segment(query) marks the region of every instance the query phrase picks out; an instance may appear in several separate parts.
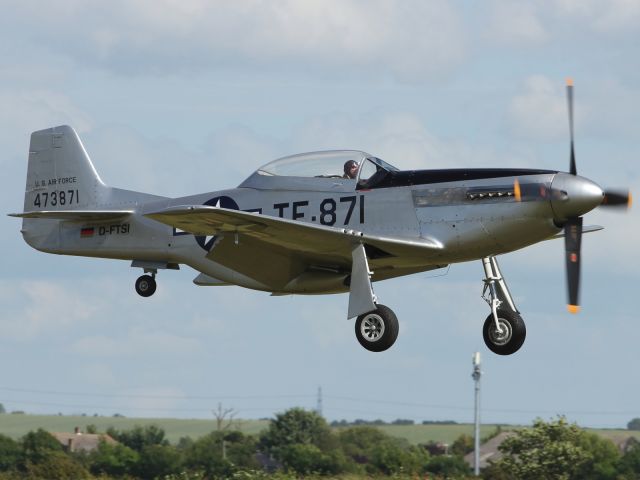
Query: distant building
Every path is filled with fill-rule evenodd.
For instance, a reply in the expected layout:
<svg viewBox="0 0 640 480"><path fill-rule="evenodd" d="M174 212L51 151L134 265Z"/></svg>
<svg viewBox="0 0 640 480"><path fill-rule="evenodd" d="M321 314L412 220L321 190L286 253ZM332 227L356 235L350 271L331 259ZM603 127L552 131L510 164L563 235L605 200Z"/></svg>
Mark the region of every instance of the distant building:
<svg viewBox="0 0 640 480"><path fill-rule="evenodd" d="M504 440L510 436L514 435L514 432L502 432L480 446L480 453L479 457L481 470L489 465L489 461L496 462L502 458L502 454L498 449ZM463 457L465 461L472 469L474 466L474 453L473 451Z"/></svg>
<svg viewBox="0 0 640 480"><path fill-rule="evenodd" d="M71 452L77 452L79 451L90 452L97 449L100 442L102 440L109 444L115 444L119 443L107 434L90 434L82 433L79 428L76 427L75 432L71 433L67 432L52 432L51 435L58 440L66 451Z"/></svg>

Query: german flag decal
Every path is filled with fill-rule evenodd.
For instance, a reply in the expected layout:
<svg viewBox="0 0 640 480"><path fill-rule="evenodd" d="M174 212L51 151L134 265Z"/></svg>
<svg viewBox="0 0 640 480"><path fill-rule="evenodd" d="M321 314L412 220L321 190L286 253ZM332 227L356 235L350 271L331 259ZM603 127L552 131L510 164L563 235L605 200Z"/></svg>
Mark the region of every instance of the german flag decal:
<svg viewBox="0 0 640 480"><path fill-rule="evenodd" d="M81 238L84 238L93 237L95 229L93 228L95 227L84 227L83 229L82 227L80 234Z"/></svg>

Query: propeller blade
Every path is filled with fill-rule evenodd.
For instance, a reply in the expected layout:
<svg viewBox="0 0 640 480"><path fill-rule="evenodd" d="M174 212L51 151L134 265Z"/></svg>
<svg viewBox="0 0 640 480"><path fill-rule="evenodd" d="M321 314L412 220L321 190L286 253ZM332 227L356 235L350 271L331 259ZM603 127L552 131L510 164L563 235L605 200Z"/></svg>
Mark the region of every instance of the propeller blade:
<svg viewBox="0 0 640 480"><path fill-rule="evenodd" d="M569 112L570 139L570 174L576 175L577 173L575 157L574 146L574 138L573 115L573 81L571 78L567 78L566 82L567 88L568 114Z"/></svg>
<svg viewBox="0 0 640 480"><path fill-rule="evenodd" d="M572 313L578 313L579 309L579 289L580 279L581 245L582 227L583 221L582 217L572 217L564 224L565 236L565 243L566 265L568 293L568 310Z"/></svg>
<svg viewBox="0 0 640 480"><path fill-rule="evenodd" d="M517 178L514 181L514 197L517 202L521 202L522 198L522 194L520 184Z"/></svg>
<svg viewBox="0 0 640 480"><path fill-rule="evenodd" d="M601 206L607 207L620 208L627 209L631 207L632 203L632 197L631 192L627 191L628 192L611 190L609 191L605 191L603 201Z"/></svg>

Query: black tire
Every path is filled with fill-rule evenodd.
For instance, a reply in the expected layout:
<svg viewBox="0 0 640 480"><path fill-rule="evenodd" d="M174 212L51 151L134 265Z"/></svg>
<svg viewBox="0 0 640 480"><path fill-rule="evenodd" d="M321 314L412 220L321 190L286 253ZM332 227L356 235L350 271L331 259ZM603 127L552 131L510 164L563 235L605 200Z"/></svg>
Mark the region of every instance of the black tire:
<svg viewBox="0 0 640 480"><path fill-rule="evenodd" d="M355 322L355 332L359 343L366 349L373 352L381 352L390 348L396 341L399 331L399 326L397 318L393 311L389 308L383 305L377 305L376 310L360 315Z"/></svg>
<svg viewBox="0 0 640 480"><path fill-rule="evenodd" d="M483 328L483 336L486 346L493 352L500 355L511 355L520 349L524 342L526 337L526 329L525 324L521 316L517 313L510 310L506 310L498 309L497 311L499 324L503 330L502 335L498 332L495 326L495 322L492 314L489 315L485 321Z"/></svg>
<svg viewBox="0 0 640 480"><path fill-rule="evenodd" d="M138 294L143 297L149 297L155 293L157 285L155 280L152 276L148 275L143 275L138 278L135 283L135 289Z"/></svg>

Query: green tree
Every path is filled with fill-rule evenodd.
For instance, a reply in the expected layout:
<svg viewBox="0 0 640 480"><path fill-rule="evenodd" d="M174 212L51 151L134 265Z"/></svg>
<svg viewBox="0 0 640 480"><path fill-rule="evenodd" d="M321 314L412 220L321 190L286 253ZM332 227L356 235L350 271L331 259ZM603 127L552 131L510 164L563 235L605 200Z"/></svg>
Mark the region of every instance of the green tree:
<svg viewBox="0 0 640 480"><path fill-rule="evenodd" d="M302 474L315 473L337 473L343 471L346 467L346 458L340 450L338 438L332 432L324 418L312 411L307 411L300 408L293 408L276 415L275 419L271 421L269 427L262 435L260 441L261 449L272 455L287 468Z"/></svg>
<svg viewBox="0 0 640 480"><path fill-rule="evenodd" d="M287 470L291 470L302 475L316 474L327 475L335 475L343 472L346 468L346 459L343 453L339 450L333 450L324 452L314 445L297 443L281 447L279 451L279 459Z"/></svg>
<svg viewBox="0 0 640 480"><path fill-rule="evenodd" d="M505 440L499 448L504 456L489 470L493 478L516 478L521 480L554 479L570 480L575 479L615 479L615 466L620 456L612 442L580 429L576 424L568 424L564 417L560 417L556 420L547 422L537 419L532 428L520 430Z"/></svg>
<svg viewBox="0 0 640 480"><path fill-rule="evenodd" d="M169 475L178 473L182 465L180 452L175 447L166 445L148 445L143 448L136 466L137 475L141 478L151 480L157 478L163 478Z"/></svg>
<svg viewBox="0 0 640 480"><path fill-rule="evenodd" d="M256 442L254 437L245 435L240 432L231 432L215 431L194 441L185 439L180 441L184 456L183 465L190 470L203 471L209 476L231 476L238 468L249 469L256 469L260 467L255 458Z"/></svg>
<svg viewBox="0 0 640 480"><path fill-rule="evenodd" d="M23 464L29 463L38 463L54 452L62 452L62 446L54 436L42 429L38 429L36 432L32 431L23 436L21 441L22 447L22 458Z"/></svg>
<svg viewBox="0 0 640 480"><path fill-rule="evenodd" d="M617 469L622 478L627 479L634 479L640 477L640 442L634 439L618 463Z"/></svg>
<svg viewBox="0 0 640 480"><path fill-rule="evenodd" d="M464 456L474 450L474 438L471 436L466 434L462 434L457 437L452 444L450 448L450 453L454 455Z"/></svg>
<svg viewBox="0 0 640 480"><path fill-rule="evenodd" d="M19 444L10 437L0 434L0 471L6 471L15 469L18 465L21 457L21 449Z"/></svg>
<svg viewBox="0 0 640 480"><path fill-rule="evenodd" d="M349 460L359 466L361 470L371 475L382 474L389 475L403 473L417 473L421 472L429 457L428 452L421 448L410 446L406 440L392 437L374 427L368 426L355 426L341 431L338 436L342 449Z"/></svg>
<svg viewBox="0 0 640 480"><path fill-rule="evenodd" d="M386 475L409 474L415 474L421 472L428 461L429 455L427 451L421 448L408 446L405 440L393 438L392 441L378 445L372 450L371 466L376 470Z"/></svg>
<svg viewBox="0 0 640 480"><path fill-rule="evenodd" d="M293 408L281 413L277 414L275 419L271 421L268 428L261 438L261 446L265 448L269 451L274 451L283 446L295 444L312 444L323 450L334 448L337 446L337 442L324 418L312 411L307 411L301 408Z"/></svg>
<svg viewBox="0 0 640 480"><path fill-rule="evenodd" d="M3 404L1 402L0 405L0 414L5 414L6 412L6 410Z"/></svg>
<svg viewBox="0 0 640 480"><path fill-rule="evenodd" d="M76 480L89 478L90 474L81 464L62 451L51 451L47 456L39 459L37 463L27 462L24 467L24 478L48 480L50 479L63 480Z"/></svg>
<svg viewBox="0 0 640 480"><path fill-rule="evenodd" d="M109 428L106 433L119 442L138 452L142 451L144 447L154 445L168 445L169 443L165 436L165 430L155 425L141 426L137 425L132 430L124 431L119 431L114 428Z"/></svg>
<svg viewBox="0 0 640 480"><path fill-rule="evenodd" d="M436 478L465 478L471 474L471 469L462 457L457 455L439 455L431 457L424 468L424 472L432 473L438 477Z"/></svg>
<svg viewBox="0 0 640 480"><path fill-rule="evenodd" d="M618 471L618 467L621 457L621 453L614 443L608 439L594 433L583 431L581 436L580 434L577 444L581 449L587 452L590 458L582 475L582 480L612 480L617 478Z"/></svg>
<svg viewBox="0 0 640 480"><path fill-rule="evenodd" d="M390 436L377 428L363 425L344 429L339 432L338 436L341 447L347 457L357 464L365 466L371 463L372 459L373 451L378 445L392 441Z"/></svg>
<svg viewBox="0 0 640 480"><path fill-rule="evenodd" d="M628 422L627 427L630 430L640 430L640 418L633 418L632 420Z"/></svg>
<svg viewBox="0 0 640 480"><path fill-rule="evenodd" d="M134 450L122 444L109 444L105 440L101 440L97 449L88 454L87 458L91 472L98 475L103 474L114 476L120 476L132 474L136 471L136 467L139 460L139 454Z"/></svg>

